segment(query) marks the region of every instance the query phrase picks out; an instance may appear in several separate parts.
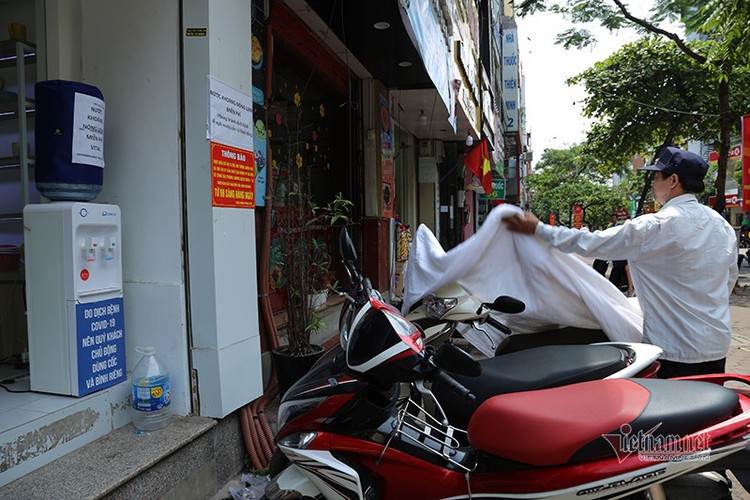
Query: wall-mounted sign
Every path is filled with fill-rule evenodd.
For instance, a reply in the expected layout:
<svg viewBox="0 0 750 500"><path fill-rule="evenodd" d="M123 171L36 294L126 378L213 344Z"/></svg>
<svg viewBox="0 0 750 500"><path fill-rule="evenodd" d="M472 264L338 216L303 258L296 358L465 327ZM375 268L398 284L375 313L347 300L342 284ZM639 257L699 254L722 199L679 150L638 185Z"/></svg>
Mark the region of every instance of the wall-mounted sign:
<svg viewBox="0 0 750 500"><path fill-rule="evenodd" d="M394 210L395 181L394 164L393 129L388 101L385 96L381 95L380 100L381 134L381 151L382 161L381 165L382 177L382 190L381 194L382 208L381 213L383 217L392 218Z"/></svg>
<svg viewBox="0 0 750 500"><path fill-rule="evenodd" d="M518 56L517 31L514 23L511 25L504 25L503 44L503 55L502 78L503 99L505 114L505 128L507 132L514 132L519 130L519 123L520 119L519 110L519 79Z"/></svg>
<svg viewBox="0 0 750 500"><path fill-rule="evenodd" d="M213 207L241 208L255 208L255 165L253 152L214 142L210 142L211 154L212 202Z"/></svg>
<svg viewBox="0 0 750 500"><path fill-rule="evenodd" d="M224 83L209 75L209 104L207 135L208 139L252 151L253 147L253 127L252 96L242 92Z"/></svg>
<svg viewBox="0 0 750 500"><path fill-rule="evenodd" d="M126 361L125 354L124 314L123 297L89 303L76 303L76 336L78 367L78 395L82 396L101 389L112 386L127 379Z"/></svg>

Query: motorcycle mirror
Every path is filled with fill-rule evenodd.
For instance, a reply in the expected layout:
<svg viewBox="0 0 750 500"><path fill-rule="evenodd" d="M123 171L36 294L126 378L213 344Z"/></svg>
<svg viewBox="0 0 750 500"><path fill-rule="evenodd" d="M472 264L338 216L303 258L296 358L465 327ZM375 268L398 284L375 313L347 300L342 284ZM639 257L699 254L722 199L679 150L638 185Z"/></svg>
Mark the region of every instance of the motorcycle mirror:
<svg viewBox="0 0 750 500"><path fill-rule="evenodd" d="M462 349L450 343L444 343L437 351L433 359L437 366L449 372L470 377L475 377L481 375L482 368L478 361L474 359L471 355Z"/></svg>
<svg viewBox="0 0 750 500"><path fill-rule="evenodd" d="M513 297L507 296L498 296L495 300L489 307L491 309L498 312L513 314L522 313L525 309L525 303L522 301Z"/></svg>
<svg viewBox="0 0 750 500"><path fill-rule="evenodd" d="M343 263L351 281L355 286L359 286L361 278L356 267L357 257L355 248L346 228L343 228L340 233L339 244L339 249Z"/></svg>
<svg viewBox="0 0 750 500"><path fill-rule="evenodd" d="M340 235L339 246L340 253L342 257L345 262L349 261L356 262L357 260L357 256L355 248L346 228L342 228Z"/></svg>

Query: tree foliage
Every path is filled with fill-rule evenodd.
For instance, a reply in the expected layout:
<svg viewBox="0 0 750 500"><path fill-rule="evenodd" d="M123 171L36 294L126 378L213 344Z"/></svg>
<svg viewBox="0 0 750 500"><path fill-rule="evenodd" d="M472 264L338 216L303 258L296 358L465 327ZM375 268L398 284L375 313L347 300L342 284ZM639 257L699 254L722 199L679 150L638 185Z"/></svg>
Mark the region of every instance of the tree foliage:
<svg viewBox="0 0 750 500"><path fill-rule="evenodd" d="M749 35L750 3L745 0L656 0L648 18L640 18L634 15L622 0L565 0L560 3L544 0L521 0L513 3L519 16L523 16L538 11L550 10L560 13L572 21L576 27L558 35L558 42L567 47L583 47L595 42L591 32L585 29L586 23L596 22L611 31L628 26L634 27L644 33L649 33L670 41L685 57L703 66L706 77L706 86L711 85L716 94L717 105L712 114L718 115L718 135L717 139L719 156L716 183L716 201L714 208L720 212L724 210L724 193L731 132L741 115L732 107L730 97L730 82L737 67L747 66L749 58L750 39ZM660 27L664 20L679 20L689 29L710 43L690 43L677 33ZM665 144L669 138L665 137L653 145Z"/></svg>
<svg viewBox="0 0 750 500"><path fill-rule="evenodd" d="M646 37L624 46L617 52L578 75L568 80L568 84L582 84L587 94L583 102L583 115L597 120L587 134L584 152L600 159L607 172L618 172L636 155L654 156L653 147L666 143L681 143L687 138L711 141L716 137L718 130L718 115L714 113L718 105L716 93L706 86L704 68L694 61L685 57L673 44L654 37Z"/></svg>
<svg viewBox="0 0 750 500"><path fill-rule="evenodd" d="M584 211L584 225L601 227L610 221L610 214L618 207L626 205L627 194L610 187L607 176L602 174L596 161L584 155L580 146L576 145L568 149L546 149L536 167L536 172L528 177L529 186L532 193L532 211L542 220L548 220L550 214L555 214L560 222L570 222L572 218L573 205L580 202Z"/></svg>

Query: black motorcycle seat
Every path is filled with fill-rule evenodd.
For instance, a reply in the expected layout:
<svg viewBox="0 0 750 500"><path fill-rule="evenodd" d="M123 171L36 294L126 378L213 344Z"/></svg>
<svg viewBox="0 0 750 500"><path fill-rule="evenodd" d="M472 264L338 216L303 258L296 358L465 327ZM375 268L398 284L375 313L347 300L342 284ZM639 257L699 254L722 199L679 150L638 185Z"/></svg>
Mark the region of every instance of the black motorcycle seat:
<svg viewBox="0 0 750 500"><path fill-rule="evenodd" d="M698 439L689 440L692 450L661 448L665 444L711 426L732 416L739 404L737 394L721 386L704 382L645 379L606 379L545 390L496 396L485 401L472 417L468 427L468 440L474 447L505 459L536 466L549 466L575 463L611 456L623 460L629 456L660 455L660 451L695 452L711 445Z"/></svg>
<svg viewBox="0 0 750 500"><path fill-rule="evenodd" d="M477 398L472 404L438 381L433 382L432 391L440 402L450 422L457 427L466 428L470 418L482 402L491 397L502 394L543 389L604 378L626 367L629 361L627 355L620 349L612 345L552 345L521 351L481 360L482 374L476 378L454 374L451 375L468 388Z"/></svg>

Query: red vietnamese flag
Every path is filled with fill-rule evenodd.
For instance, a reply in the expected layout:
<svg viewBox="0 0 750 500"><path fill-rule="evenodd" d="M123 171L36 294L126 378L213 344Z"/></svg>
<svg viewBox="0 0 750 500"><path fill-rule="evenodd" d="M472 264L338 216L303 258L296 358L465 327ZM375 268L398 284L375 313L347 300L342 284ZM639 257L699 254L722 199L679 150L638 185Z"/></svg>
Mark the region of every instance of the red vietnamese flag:
<svg viewBox="0 0 750 500"><path fill-rule="evenodd" d="M481 181L485 194L492 194L492 183L491 168L488 147L486 138L484 138L472 150L465 154L463 161L466 167L478 177Z"/></svg>

